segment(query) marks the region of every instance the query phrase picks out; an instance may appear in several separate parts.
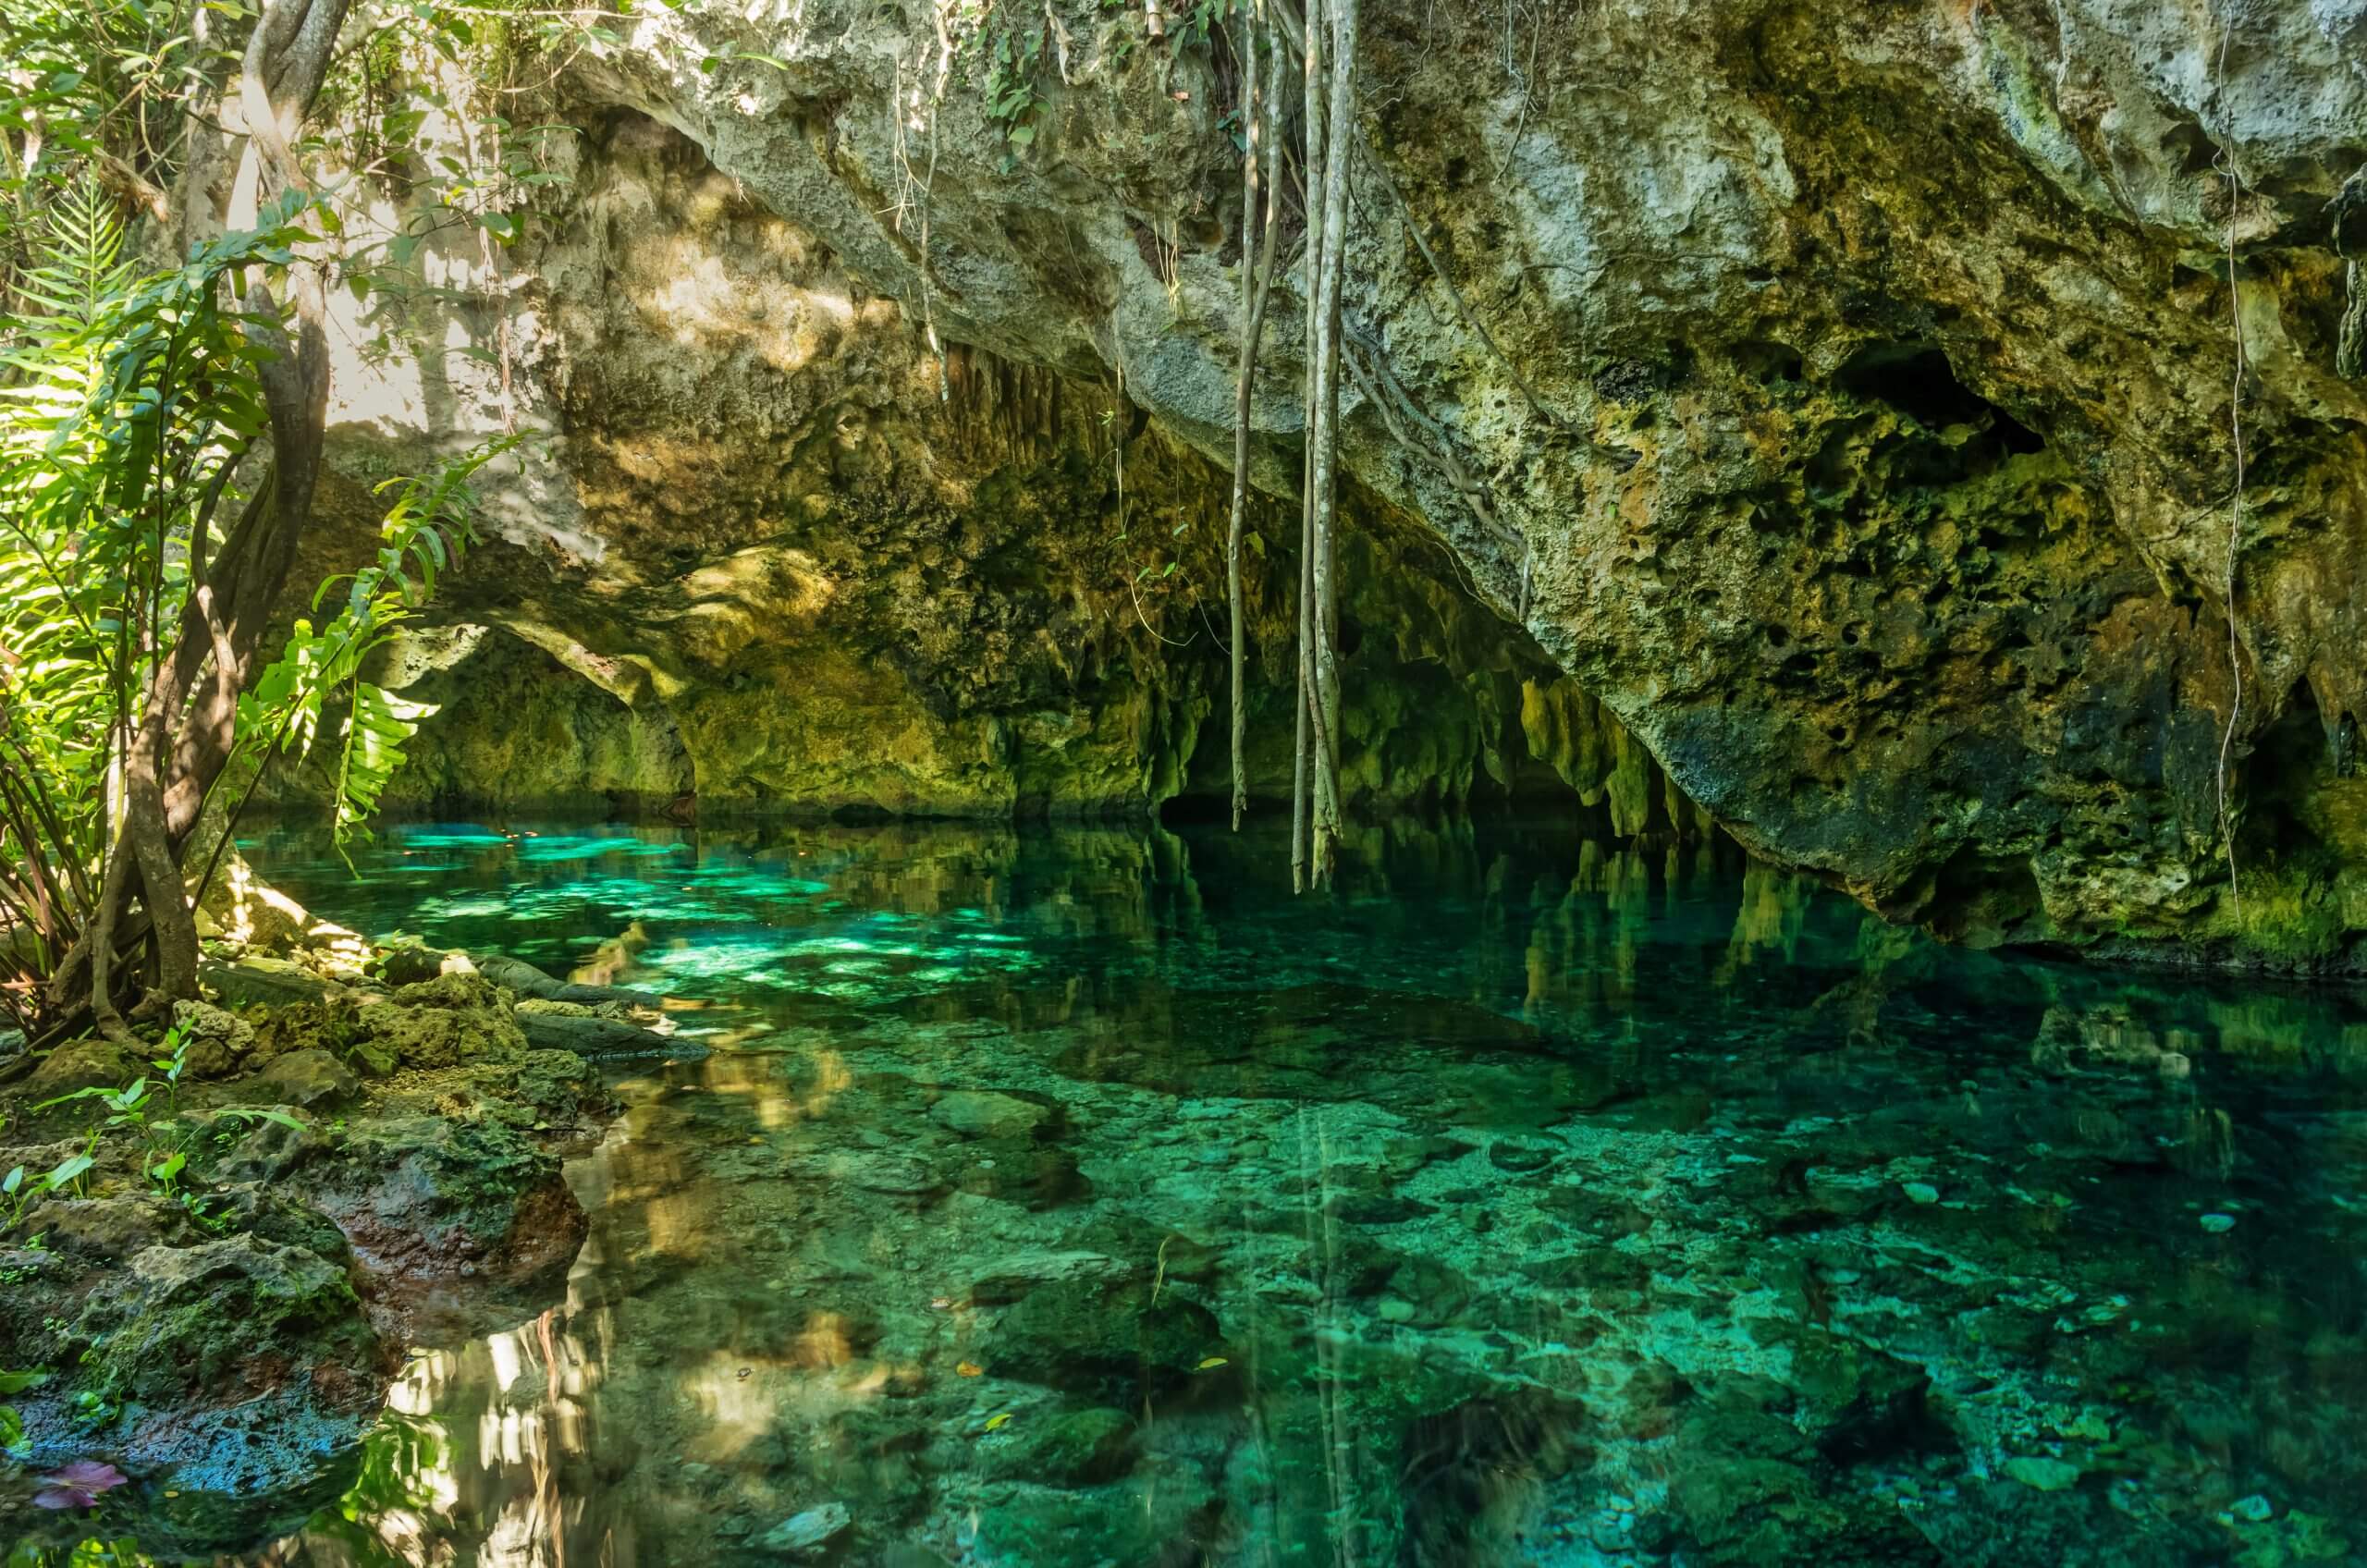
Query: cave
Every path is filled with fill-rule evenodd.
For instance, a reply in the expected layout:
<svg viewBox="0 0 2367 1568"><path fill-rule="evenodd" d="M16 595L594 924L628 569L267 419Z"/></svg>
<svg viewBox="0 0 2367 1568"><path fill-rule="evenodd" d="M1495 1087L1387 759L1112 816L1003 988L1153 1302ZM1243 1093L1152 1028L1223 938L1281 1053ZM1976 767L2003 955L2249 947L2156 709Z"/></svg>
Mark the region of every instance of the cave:
<svg viewBox="0 0 2367 1568"><path fill-rule="evenodd" d="M2356 2L2251 6L2201 41L2127 2L1584 6L1230 0L553 7L491 0L267 0L255 6L11 0L0 27L0 1537L8 1568L209 1563L350 1568L1544 1568L2357 1562L2367 1549L2367 29Z"/></svg>

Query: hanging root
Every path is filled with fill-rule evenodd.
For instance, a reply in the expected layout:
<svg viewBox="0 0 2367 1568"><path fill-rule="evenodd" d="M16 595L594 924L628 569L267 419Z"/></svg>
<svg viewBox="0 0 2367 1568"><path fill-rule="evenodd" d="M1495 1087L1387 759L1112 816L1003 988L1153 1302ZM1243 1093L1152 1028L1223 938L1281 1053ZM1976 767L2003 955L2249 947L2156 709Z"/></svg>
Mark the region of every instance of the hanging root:
<svg viewBox="0 0 2367 1568"><path fill-rule="evenodd" d="M1323 238L1310 371L1315 388L1313 525L1316 590L1313 715L1316 784L1311 869L1317 885L1329 884L1335 869L1343 826L1340 776L1342 686L1338 659L1337 541L1338 524L1337 463L1343 276L1348 231L1348 176L1355 120L1355 54L1357 28L1357 0L1331 0L1327 8L1333 36L1322 84L1329 88L1326 144L1322 167ZM1319 29L1310 12L1308 32L1311 60Z"/></svg>
<svg viewBox="0 0 2367 1568"><path fill-rule="evenodd" d="M1283 48L1269 23L1264 0L1259 0L1245 25L1244 52L1245 189L1242 242L1242 337L1235 412L1233 486L1227 545L1228 584L1232 636L1230 647L1231 707L1232 827L1238 832L1247 803L1245 758L1245 630L1242 560L1248 495L1252 408L1256 367L1278 251L1280 140L1271 122L1281 101ZM1257 78L1260 43L1268 55L1270 80L1262 96ZM1250 230L1260 222L1259 202L1264 199L1259 249L1253 267L1250 252Z"/></svg>
<svg viewBox="0 0 2367 1568"><path fill-rule="evenodd" d="M2346 285L2346 308L2342 320L2336 363L2337 374L2349 381L2367 378L2367 265L2353 258L2347 262Z"/></svg>
<svg viewBox="0 0 2367 1568"><path fill-rule="evenodd" d="M1305 239L1303 257L1304 334L1304 463L1302 491L1298 658L1292 858L1294 891L1303 890L1316 876L1314 841L1320 839L1322 783L1316 736L1318 680L1315 649L1320 631L1318 600L1317 495L1329 477L1321 466L1318 437L1322 330L1318 284L1325 251L1323 183L1328 147L1322 0L1307 0L1300 38L1304 92L1303 148Z"/></svg>
<svg viewBox="0 0 2367 1568"><path fill-rule="evenodd" d="M2229 784L2233 744L2238 729L2243 702L2242 648L2237 607L2238 569L2242 542L2243 507L2248 460L2241 410L2247 365L2238 269L2237 222L2244 187L2230 138L2221 156L2227 190L2226 255L2228 269L2233 358L2229 418L2235 465L2223 586L2232 697L2217 758L2216 787L2218 826L2229 871L2231 911L2240 921L2241 902ZM2232 30L2223 31L2218 55L2219 92L2224 95L2226 57Z"/></svg>

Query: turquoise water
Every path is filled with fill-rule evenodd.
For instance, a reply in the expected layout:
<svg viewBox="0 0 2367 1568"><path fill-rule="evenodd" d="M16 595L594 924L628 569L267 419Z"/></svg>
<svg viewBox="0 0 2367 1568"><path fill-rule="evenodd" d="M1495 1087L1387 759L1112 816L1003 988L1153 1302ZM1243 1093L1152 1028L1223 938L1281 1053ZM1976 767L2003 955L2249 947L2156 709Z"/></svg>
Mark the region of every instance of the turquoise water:
<svg viewBox="0 0 2367 1568"><path fill-rule="evenodd" d="M2275 1564L2367 1562L2367 1017L2357 995L2183 983L1936 949L1793 879L1696 847L1634 849L1532 829L1371 832L1355 842L1335 896L1293 899L1278 837L900 827L688 832L513 824L393 830L352 878L303 834L266 835L251 851L264 873L331 918L661 992L712 1058L618 1070L626 1114L570 1172L592 1237L550 1313L485 1340L420 1347L343 1507L261 1556L275 1562L592 1565L829 1561L871 1564Z"/></svg>

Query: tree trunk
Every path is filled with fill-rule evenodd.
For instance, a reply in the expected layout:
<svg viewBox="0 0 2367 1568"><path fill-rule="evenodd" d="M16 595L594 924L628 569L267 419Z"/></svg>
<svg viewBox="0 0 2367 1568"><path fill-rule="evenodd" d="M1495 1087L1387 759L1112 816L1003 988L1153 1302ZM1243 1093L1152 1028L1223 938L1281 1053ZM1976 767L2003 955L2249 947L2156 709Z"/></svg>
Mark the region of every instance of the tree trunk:
<svg viewBox="0 0 2367 1568"><path fill-rule="evenodd" d="M158 954L157 996L166 1001L196 996L197 940L180 856L234 742L237 698L252 676L269 619L292 567L318 477L330 377L325 291L319 267L299 260L293 267L293 337L267 324L281 320L280 306L259 281L241 302L255 321L248 329L276 354L257 366L272 430L273 477L207 565L200 540L192 542L192 590L178 619L171 657L160 659L141 697L140 721L127 750L122 816L108 850L107 870L92 927L51 979L52 1005L65 1007L83 974L95 1023L103 1032L120 1038L118 937L130 931L134 900L143 908ZM305 187L291 143L325 79L350 0L267 0L244 51L239 91L249 141L234 184L232 220L247 222L279 191Z"/></svg>

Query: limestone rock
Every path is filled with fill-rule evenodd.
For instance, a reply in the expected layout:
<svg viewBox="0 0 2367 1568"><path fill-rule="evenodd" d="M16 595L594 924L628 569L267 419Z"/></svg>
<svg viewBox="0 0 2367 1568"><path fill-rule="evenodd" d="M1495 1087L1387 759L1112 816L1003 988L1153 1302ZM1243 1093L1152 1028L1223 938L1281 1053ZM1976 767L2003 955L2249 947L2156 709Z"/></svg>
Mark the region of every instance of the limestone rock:
<svg viewBox="0 0 2367 1568"><path fill-rule="evenodd" d="M1017 1138L1032 1134L1049 1114L1044 1108L1006 1095L984 1091L957 1091L940 1097L929 1109L930 1120L968 1138Z"/></svg>
<svg viewBox="0 0 2367 1568"><path fill-rule="evenodd" d="M691 1060L709 1055L708 1047L691 1040L681 1039L621 1020L601 1017L587 1011L553 1011L558 1004L525 1004L519 1006L514 1018L523 1038L538 1049L569 1051L594 1060L658 1057Z"/></svg>
<svg viewBox="0 0 2367 1568"><path fill-rule="evenodd" d="M136 1053L94 1036L60 1045L44 1056L26 1084L28 1096L37 1102L93 1087L115 1088L126 1085L143 1073L147 1064Z"/></svg>
<svg viewBox="0 0 2367 1568"><path fill-rule="evenodd" d="M389 1354L360 1313L343 1268L311 1252L242 1233L186 1247L153 1245L141 1251L92 1297L77 1330L99 1348L95 1388L109 1398L161 1402L196 1390L234 1398L279 1379L310 1375L316 1388L342 1387L374 1403L375 1378Z"/></svg>
<svg viewBox="0 0 2367 1568"><path fill-rule="evenodd" d="M2346 263L2367 91L2353 4L2255 6L2232 53L2146 0L1873 9L1825 2L1735 12L1726 0L1544 8L1526 54L1551 64L1551 91L1508 86L1501 17L1392 0L1367 7L1361 53L1378 179L1346 301L1424 432L1351 382L1342 436L1351 517L1351 609L1345 767L1355 800L1459 799L1553 779L1625 831L1708 811L1754 850L1942 934L2323 972L2367 969L2367 842L2357 801L2367 672L2365 386L2341 374ZM762 20L666 9L584 50L565 73L590 137L513 260L545 289L519 345L522 420L566 434L487 497L503 541L481 554L480 637L415 661L423 694L451 701L415 747L423 794L963 813L1140 808L1215 781L1223 691L1199 608L1221 597L1222 563L1195 521L1220 510L1233 398L1239 196L1228 81L1198 48L1138 48L1088 0L1055 0L1047 22L1075 43L1021 148L966 75L930 116L931 239L925 254L882 191L910 154L890 103L905 63L935 49L933 12L802 5ZM1289 506L1260 499L1252 521L1253 771L1286 756ZM385 454L479 435L491 382L393 430L375 386L340 384L331 463L358 475ZM1299 464L1298 343L1278 331L1253 412L1252 478L1286 498ZM2248 447L2277 458L2248 496L2231 564L2233 314L2244 323ZM2215 796L2225 736L2247 895L2231 898ZM795 65L754 85L713 62L754 49ZM484 325L459 313L420 325L433 360ZM1103 418L1125 448L1127 528L1119 512ZM460 235L436 258L459 278L474 263ZM928 353L909 320L919 302L947 352ZM2221 155L2246 185L2229 211Z"/></svg>
<svg viewBox="0 0 2367 1568"><path fill-rule="evenodd" d="M185 1000L175 1005L175 1020L186 1046L186 1070L193 1078L225 1077L243 1070L246 1060L255 1048L256 1037L254 1027L227 1010L204 1002Z"/></svg>
<svg viewBox="0 0 2367 1568"><path fill-rule="evenodd" d="M758 1543L765 1550L802 1556L815 1554L845 1534L853 1525L850 1510L843 1504L833 1501L794 1515L767 1533Z"/></svg>
<svg viewBox="0 0 2367 1568"><path fill-rule="evenodd" d="M527 1047L509 999L489 982L475 974L447 974L431 980L399 987L389 1000L364 1003L356 1010L353 1020L362 1038L355 1047L380 1060L412 1068L436 1069L472 1061L515 1060Z"/></svg>
<svg viewBox="0 0 2367 1568"><path fill-rule="evenodd" d="M340 1103L351 1098L359 1090L361 1080L328 1050L315 1048L287 1053L276 1058L257 1075L257 1086L267 1103L289 1105L308 1109Z"/></svg>
<svg viewBox="0 0 2367 1568"><path fill-rule="evenodd" d="M367 1279L374 1308L408 1329L437 1320L463 1280L474 1310L532 1296L563 1277L584 1236L586 1219L560 1173L560 1160L525 1133L491 1120L470 1122L423 1115L356 1121L306 1176L313 1200L342 1231Z"/></svg>

